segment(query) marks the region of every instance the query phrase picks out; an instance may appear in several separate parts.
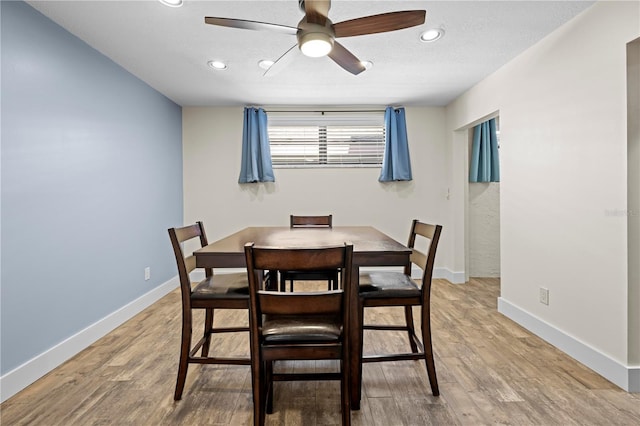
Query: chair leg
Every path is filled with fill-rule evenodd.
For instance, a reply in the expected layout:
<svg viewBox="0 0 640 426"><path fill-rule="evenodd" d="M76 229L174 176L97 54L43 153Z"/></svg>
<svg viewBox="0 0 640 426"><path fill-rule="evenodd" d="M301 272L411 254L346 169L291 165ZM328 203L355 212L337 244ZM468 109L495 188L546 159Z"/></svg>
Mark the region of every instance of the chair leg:
<svg viewBox="0 0 640 426"><path fill-rule="evenodd" d="M413 319L412 310L412 306L405 306L405 320L408 332L408 336L411 349L413 353L418 353L418 348L415 341L417 337L415 331L414 323Z"/></svg>
<svg viewBox="0 0 640 426"><path fill-rule="evenodd" d="M205 309L204 339L201 353L202 357L208 357L209 352L212 333L214 317L214 309Z"/></svg>
<svg viewBox="0 0 640 426"><path fill-rule="evenodd" d="M349 364L348 359L345 358L341 360L341 403L342 425L345 426L350 426L351 418L351 408L349 390L349 381L348 366Z"/></svg>
<svg viewBox="0 0 640 426"><path fill-rule="evenodd" d="M252 378L254 417L254 426L264 426L265 422L265 388L264 390L265 383L264 376L265 374L263 365L261 361L252 362Z"/></svg>
<svg viewBox="0 0 640 426"><path fill-rule="evenodd" d="M189 361L189 355L191 340L191 326L192 316L190 308L189 310L183 312L182 334L179 365L174 396L174 400L180 400L184 389Z"/></svg>
<svg viewBox="0 0 640 426"><path fill-rule="evenodd" d="M364 323L364 307L360 300L358 310L358 325L357 329L358 337L354 343L358 346L350 348L350 351L354 351L357 356L355 362L350 365L350 374L352 378L350 384L352 389L350 391L354 397L350 399L351 409L358 410L360 409L360 405L362 388L363 340L364 330L363 331Z"/></svg>
<svg viewBox="0 0 640 426"><path fill-rule="evenodd" d="M437 379L432 345L430 321L429 312L427 311L422 321L422 340L424 348L425 360L428 375L433 396L439 396L439 389Z"/></svg>
<svg viewBox="0 0 640 426"><path fill-rule="evenodd" d="M286 281L282 273L281 272L280 281L280 290L281 292L285 292L286 290Z"/></svg>
<svg viewBox="0 0 640 426"><path fill-rule="evenodd" d="M267 389L266 394L266 414L273 414L273 402L274 397L273 380L273 361L266 362L266 372L265 385Z"/></svg>

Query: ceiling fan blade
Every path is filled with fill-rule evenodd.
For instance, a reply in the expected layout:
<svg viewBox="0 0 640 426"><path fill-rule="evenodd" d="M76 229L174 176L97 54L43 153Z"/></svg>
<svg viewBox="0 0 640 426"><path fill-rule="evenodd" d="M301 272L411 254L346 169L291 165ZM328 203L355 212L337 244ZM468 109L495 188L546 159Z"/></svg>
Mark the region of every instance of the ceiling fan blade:
<svg viewBox="0 0 640 426"><path fill-rule="evenodd" d="M229 18L209 17L205 17L205 23L213 25L229 27L234 28L254 30L260 31L264 30L269 31L274 31L291 35L296 35L298 30L296 27L292 27L276 24L245 20Z"/></svg>
<svg viewBox="0 0 640 426"><path fill-rule="evenodd" d="M328 55L334 61L343 68L352 74L357 75L366 69L358 58L356 57L342 45L335 41L334 40L334 45L331 51Z"/></svg>
<svg viewBox="0 0 640 426"><path fill-rule="evenodd" d="M353 19L334 24L335 37L346 37L364 35L393 31L420 25L425 22L426 11L422 10L404 11L392 12Z"/></svg>
<svg viewBox="0 0 640 426"><path fill-rule="evenodd" d="M289 65L296 57L296 52L299 52L299 49L297 48L297 44L295 44L290 48L273 63L262 75L268 78L277 74Z"/></svg>
<svg viewBox="0 0 640 426"><path fill-rule="evenodd" d="M330 0L304 0L305 12L307 18L307 22L311 23L315 23L321 25L325 25L328 16L328 12L330 8L331 4Z"/></svg>

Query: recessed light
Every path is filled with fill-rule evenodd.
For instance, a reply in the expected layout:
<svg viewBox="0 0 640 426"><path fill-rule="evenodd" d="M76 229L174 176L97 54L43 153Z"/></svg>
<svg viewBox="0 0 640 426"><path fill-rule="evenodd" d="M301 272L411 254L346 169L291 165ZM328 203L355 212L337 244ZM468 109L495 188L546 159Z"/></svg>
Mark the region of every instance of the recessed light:
<svg viewBox="0 0 640 426"><path fill-rule="evenodd" d="M223 70L227 69L227 65L223 62L219 61L210 61L207 63L209 67L214 69L217 70Z"/></svg>
<svg viewBox="0 0 640 426"><path fill-rule="evenodd" d="M364 60L366 61L361 61L361 63L365 68L367 70L371 69L373 67L373 63L372 61Z"/></svg>
<svg viewBox="0 0 640 426"><path fill-rule="evenodd" d="M268 60L263 59L258 62L258 66L263 69L266 70L270 68L274 63L274 61Z"/></svg>
<svg viewBox="0 0 640 426"><path fill-rule="evenodd" d="M159 0L161 3L167 6L172 7L181 7L183 4L183 0Z"/></svg>
<svg viewBox="0 0 640 426"><path fill-rule="evenodd" d="M440 28L434 28L424 31L420 36L420 40L424 42L433 42L443 37L445 32L444 29Z"/></svg>

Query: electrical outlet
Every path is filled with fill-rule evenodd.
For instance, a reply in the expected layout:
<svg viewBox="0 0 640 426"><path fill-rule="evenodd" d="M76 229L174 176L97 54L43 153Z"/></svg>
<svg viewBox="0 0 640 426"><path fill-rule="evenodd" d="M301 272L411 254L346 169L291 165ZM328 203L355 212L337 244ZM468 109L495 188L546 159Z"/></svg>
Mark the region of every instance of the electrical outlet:
<svg viewBox="0 0 640 426"><path fill-rule="evenodd" d="M144 277L145 281L150 279L151 273L150 267L146 267L144 270Z"/></svg>
<svg viewBox="0 0 640 426"><path fill-rule="evenodd" d="M539 299L540 303L547 305L549 305L549 290L546 288L540 287L539 292Z"/></svg>

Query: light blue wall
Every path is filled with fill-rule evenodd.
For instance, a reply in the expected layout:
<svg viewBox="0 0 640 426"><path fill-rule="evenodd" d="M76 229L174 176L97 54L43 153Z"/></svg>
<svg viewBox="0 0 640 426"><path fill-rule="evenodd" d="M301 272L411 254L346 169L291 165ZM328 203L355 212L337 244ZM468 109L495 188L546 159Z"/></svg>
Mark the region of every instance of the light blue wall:
<svg viewBox="0 0 640 426"><path fill-rule="evenodd" d="M5 374L177 275L166 228L183 223L181 123L181 107L177 105L24 3L1 1L1 7L1 258L1 375ZM145 266L151 267L152 280L144 281Z"/></svg>

